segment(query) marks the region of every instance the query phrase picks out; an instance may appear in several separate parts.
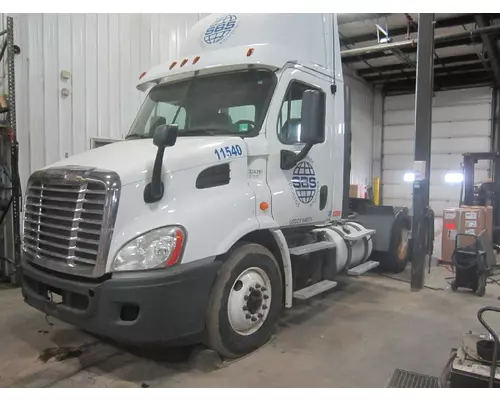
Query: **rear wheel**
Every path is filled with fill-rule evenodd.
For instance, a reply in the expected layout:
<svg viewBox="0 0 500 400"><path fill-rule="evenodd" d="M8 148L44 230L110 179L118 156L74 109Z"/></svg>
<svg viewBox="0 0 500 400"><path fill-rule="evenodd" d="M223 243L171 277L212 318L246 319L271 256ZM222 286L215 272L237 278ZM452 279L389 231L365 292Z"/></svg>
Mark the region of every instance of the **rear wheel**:
<svg viewBox="0 0 500 400"><path fill-rule="evenodd" d="M207 314L207 345L227 358L235 358L246 354L260 347L268 341L278 320L282 302L282 284L279 266L273 254L263 246L255 244L245 244L233 250L222 266L211 294Z"/></svg>
<svg viewBox="0 0 500 400"><path fill-rule="evenodd" d="M380 269L387 272L394 273L399 273L405 270L409 257L409 221L403 216L401 216L395 220L392 230L392 234L389 251L385 252L378 252L377 257L380 263Z"/></svg>

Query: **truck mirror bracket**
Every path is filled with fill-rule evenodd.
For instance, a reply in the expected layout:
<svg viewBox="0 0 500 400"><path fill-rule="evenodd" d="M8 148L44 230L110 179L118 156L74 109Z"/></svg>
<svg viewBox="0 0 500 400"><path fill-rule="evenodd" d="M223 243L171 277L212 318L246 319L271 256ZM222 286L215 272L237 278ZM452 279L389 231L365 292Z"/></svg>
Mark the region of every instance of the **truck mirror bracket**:
<svg viewBox="0 0 500 400"><path fill-rule="evenodd" d="M286 150L281 150L280 157L280 168L283 170L289 170L293 168L297 163L305 158L309 152L313 145L312 143L307 143L297 155L294 151Z"/></svg>

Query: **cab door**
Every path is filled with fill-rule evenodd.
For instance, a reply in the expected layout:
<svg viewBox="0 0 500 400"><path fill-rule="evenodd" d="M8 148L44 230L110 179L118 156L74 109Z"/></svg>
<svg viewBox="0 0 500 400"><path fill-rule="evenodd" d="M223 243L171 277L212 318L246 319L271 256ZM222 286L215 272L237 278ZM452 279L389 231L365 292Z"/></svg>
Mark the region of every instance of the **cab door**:
<svg viewBox="0 0 500 400"><path fill-rule="evenodd" d="M332 199L331 187L333 183L334 173L330 159L332 153L330 149L331 140L333 115L328 115L327 110L333 110L333 97L330 93L330 83L309 73L294 69L288 69L282 74L271 105L266 127L266 132L269 148L267 179L272 196L271 208L273 217L280 226L304 225L328 221L331 215ZM324 92L326 98L325 107L325 139L322 143L316 144L312 147L307 156L290 169L281 169L281 156L282 150L289 150L298 154L305 146L301 138L302 97L304 92L312 89Z"/></svg>

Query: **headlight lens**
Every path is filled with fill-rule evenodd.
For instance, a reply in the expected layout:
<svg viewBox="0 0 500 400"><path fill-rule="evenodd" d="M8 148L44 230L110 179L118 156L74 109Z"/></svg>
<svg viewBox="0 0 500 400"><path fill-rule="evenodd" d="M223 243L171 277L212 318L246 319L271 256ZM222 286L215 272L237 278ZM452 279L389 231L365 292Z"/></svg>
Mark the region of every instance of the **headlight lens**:
<svg viewBox="0 0 500 400"><path fill-rule="evenodd" d="M112 267L113 271L149 270L149 269L166 267L174 265L179 261L185 242L185 233L183 229L179 227L165 227L144 234L132 240L122 247L114 259Z"/></svg>

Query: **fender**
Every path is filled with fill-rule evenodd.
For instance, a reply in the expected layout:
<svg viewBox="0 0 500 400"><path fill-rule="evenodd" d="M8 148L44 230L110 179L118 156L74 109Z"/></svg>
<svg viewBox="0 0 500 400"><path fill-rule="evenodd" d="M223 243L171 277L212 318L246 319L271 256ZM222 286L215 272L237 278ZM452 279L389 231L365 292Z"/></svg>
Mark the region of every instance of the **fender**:
<svg viewBox="0 0 500 400"><path fill-rule="evenodd" d="M280 229L275 229L271 231L280 251L284 269L285 293L285 308L292 308L293 290L293 279L291 263L291 259L287 243L285 237Z"/></svg>

